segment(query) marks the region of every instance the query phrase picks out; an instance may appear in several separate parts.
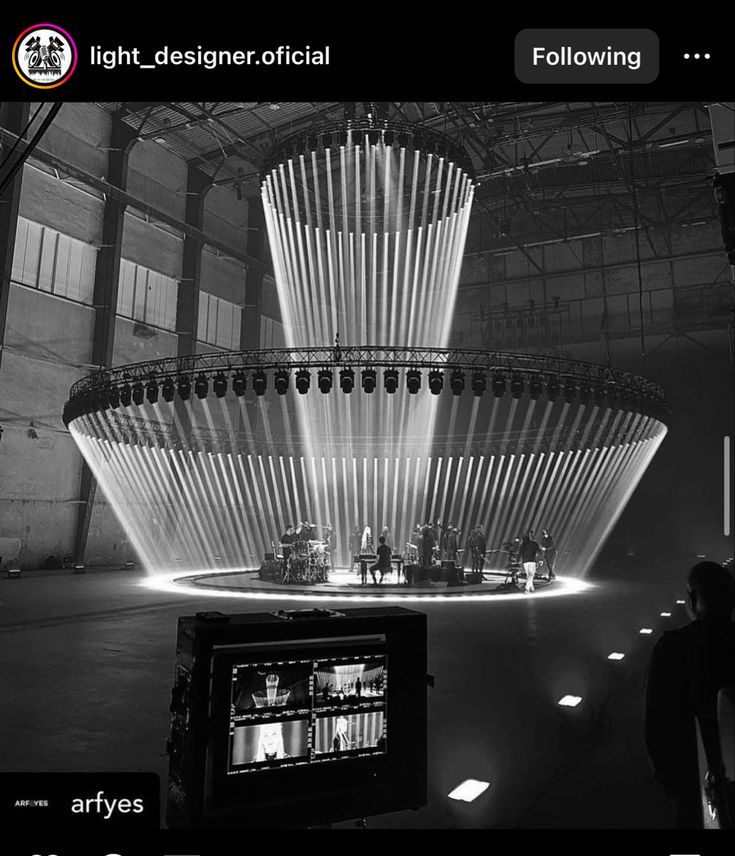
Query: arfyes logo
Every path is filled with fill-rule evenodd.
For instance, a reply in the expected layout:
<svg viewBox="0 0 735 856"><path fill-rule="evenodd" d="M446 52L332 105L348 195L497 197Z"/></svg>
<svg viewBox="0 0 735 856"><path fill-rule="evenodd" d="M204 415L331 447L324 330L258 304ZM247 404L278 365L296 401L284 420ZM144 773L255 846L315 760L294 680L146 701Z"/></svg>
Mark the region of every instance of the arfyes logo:
<svg viewBox="0 0 735 856"><path fill-rule="evenodd" d="M94 814L101 815L108 821L116 811L121 814L140 814L144 812L145 808L143 799L137 798L132 800L128 799L106 798L104 791L99 791L94 798L76 798L72 800L71 809L72 814Z"/></svg>
<svg viewBox="0 0 735 856"><path fill-rule="evenodd" d="M28 85L38 89L52 89L66 82L72 76L77 64L77 48L69 32L54 24L44 23L34 25L23 31L16 40L12 52L13 67L20 78Z"/></svg>

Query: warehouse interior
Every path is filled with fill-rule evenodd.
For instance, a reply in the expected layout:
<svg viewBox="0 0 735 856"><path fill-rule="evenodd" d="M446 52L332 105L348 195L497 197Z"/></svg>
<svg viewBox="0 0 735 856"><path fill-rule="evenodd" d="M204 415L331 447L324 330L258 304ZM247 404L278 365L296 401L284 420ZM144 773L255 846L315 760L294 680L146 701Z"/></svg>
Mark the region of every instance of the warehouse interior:
<svg viewBox="0 0 735 856"><path fill-rule="evenodd" d="M681 599L687 570L702 556L723 563L733 555L723 451L733 434L734 291L714 186L716 130L708 104L668 102L370 102L44 103L4 102L0 107L0 615L4 734L0 741L1 770L150 770L166 777L165 745L177 616L209 609L237 612L278 609L282 602L149 588L145 563L61 418L72 384L92 372L146 360L283 347L287 344L261 199L261 173L279 139L320 125L368 117L440 132L465 151L477 182L452 317L449 348L494 350L584 361L641 374L663 388L671 409L668 433L585 578L591 587L573 596L500 602L406 604L429 615L429 668L437 685L429 693L429 796L426 808L368 819L368 826L406 828L662 828L671 824L670 808L651 776L642 739L643 688L651 640L639 628L660 631L687 621ZM486 795L474 804L453 804L446 794L469 776L491 782ZM570 719L556 707L557 696L578 692L588 703ZM608 651L627 652L620 664L606 662Z"/></svg>

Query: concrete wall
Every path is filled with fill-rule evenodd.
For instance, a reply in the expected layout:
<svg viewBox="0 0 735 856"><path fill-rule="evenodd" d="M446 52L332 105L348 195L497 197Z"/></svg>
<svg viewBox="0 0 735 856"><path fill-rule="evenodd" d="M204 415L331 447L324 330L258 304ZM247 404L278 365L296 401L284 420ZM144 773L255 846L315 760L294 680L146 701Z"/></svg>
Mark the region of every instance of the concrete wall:
<svg viewBox="0 0 735 856"><path fill-rule="evenodd" d="M177 352L177 338L175 334L162 330L139 325L129 319L118 317L116 321L116 327L113 365L124 365L137 362L175 356Z"/></svg>
<svg viewBox="0 0 735 856"><path fill-rule="evenodd" d="M286 339L282 321L275 278L270 276L263 277L261 300L261 342L260 347L267 348L286 347Z"/></svg>
<svg viewBox="0 0 735 856"><path fill-rule="evenodd" d="M187 176L187 168L185 162L173 155L166 149L152 141L137 141L130 152L128 178L128 192L136 198L183 221L185 215Z"/></svg>
<svg viewBox="0 0 735 856"><path fill-rule="evenodd" d="M459 346L527 350L552 347L563 348L574 343L637 335L641 326L638 275L634 234L626 232L526 248L527 255L517 250L467 255L463 264L452 343ZM670 330L674 324L691 329L717 329L726 326L730 307L729 270L717 224L650 231L640 244L644 329L653 332Z"/></svg>
<svg viewBox="0 0 735 856"><path fill-rule="evenodd" d="M125 215L125 225L122 246L122 257L177 279L181 278L181 260L183 248L183 238L168 227L149 223L136 212L128 210Z"/></svg>
<svg viewBox="0 0 735 856"><path fill-rule="evenodd" d="M249 204L246 198L239 199L230 187L214 187L206 194L203 225L207 234L216 235L229 246L246 251L248 242L248 233L247 229L249 210Z"/></svg>
<svg viewBox="0 0 735 856"><path fill-rule="evenodd" d="M211 294L235 304L242 306L245 296L245 282L246 268L243 263L217 253L206 246L203 252L202 261L201 289Z"/></svg>
<svg viewBox="0 0 735 856"><path fill-rule="evenodd" d="M21 539L21 565L26 569L42 566L48 556L64 556L73 550L78 515L82 459L60 418L71 384L91 371L94 308L21 285L12 283L0 376L0 424L5 428L0 448L0 536ZM20 215L96 247L101 245L104 208L103 196L75 177L67 176L32 158L24 168ZM107 176L111 119L108 113L92 104L66 103L38 147L98 178ZM147 141L134 144L129 158L128 194L183 221L186 201L187 164L160 145ZM121 256L178 280L181 276L184 235L131 207L126 211ZM133 551L105 496L98 490L90 522L86 560L88 564L121 564L133 557ZM205 198L204 232L239 250L247 245L248 204L228 188L213 188ZM176 334L120 318L116 319L113 363L118 365L177 354ZM203 288L240 304L244 302L244 274L242 264L206 251Z"/></svg>
<svg viewBox="0 0 735 856"><path fill-rule="evenodd" d="M87 371L91 352L93 313L91 308L26 287L11 285L0 385L0 421L5 429L0 449L0 534L21 539L20 559L24 566L36 566L51 554L60 555L71 552L82 462L74 443L61 421L61 413L71 384Z"/></svg>

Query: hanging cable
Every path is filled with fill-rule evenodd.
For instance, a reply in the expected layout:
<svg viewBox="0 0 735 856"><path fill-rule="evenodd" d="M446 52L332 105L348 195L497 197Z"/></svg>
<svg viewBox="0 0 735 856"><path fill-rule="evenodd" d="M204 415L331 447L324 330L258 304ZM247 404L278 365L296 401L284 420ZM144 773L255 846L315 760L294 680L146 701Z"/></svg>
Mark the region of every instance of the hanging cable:
<svg viewBox="0 0 735 856"><path fill-rule="evenodd" d="M0 197L4 192L11 185L15 176L38 144L58 113L62 106L63 102L58 102L52 106L35 134L10 169L6 177L4 177L0 183Z"/></svg>
<svg viewBox="0 0 735 856"><path fill-rule="evenodd" d="M640 228L638 198L636 184L633 144L633 104L628 102L628 135L630 163L630 175L634 213L636 258L639 293L640 344L641 348L641 360L646 357L644 324L643 297L643 289L639 232Z"/></svg>
<svg viewBox="0 0 735 856"><path fill-rule="evenodd" d="M33 115L29 120L26 125L18 136L10 149L0 164L0 172L8 162L13 153L35 120L43 106L42 102L37 108Z"/></svg>
<svg viewBox="0 0 735 856"><path fill-rule="evenodd" d="M610 325L607 286L604 264L601 273L601 281L603 297L603 311L601 328L605 343L606 353L606 359L608 367L612 365L611 356L609 327ZM600 236L600 247L601 257L604 261L604 205L600 204L599 232ZM597 193L598 187L596 184L593 196L597 202ZM602 193L600 193L598 198L602 199Z"/></svg>

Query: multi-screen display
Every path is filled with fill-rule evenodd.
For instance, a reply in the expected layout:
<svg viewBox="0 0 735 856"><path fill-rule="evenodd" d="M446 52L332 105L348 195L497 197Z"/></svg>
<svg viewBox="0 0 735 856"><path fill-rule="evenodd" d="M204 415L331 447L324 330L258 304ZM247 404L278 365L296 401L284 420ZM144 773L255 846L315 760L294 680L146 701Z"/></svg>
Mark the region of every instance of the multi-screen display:
<svg viewBox="0 0 735 856"><path fill-rule="evenodd" d="M232 671L228 775L386 753L387 749L387 665L385 656L358 656L351 656L233 664Z"/></svg>

